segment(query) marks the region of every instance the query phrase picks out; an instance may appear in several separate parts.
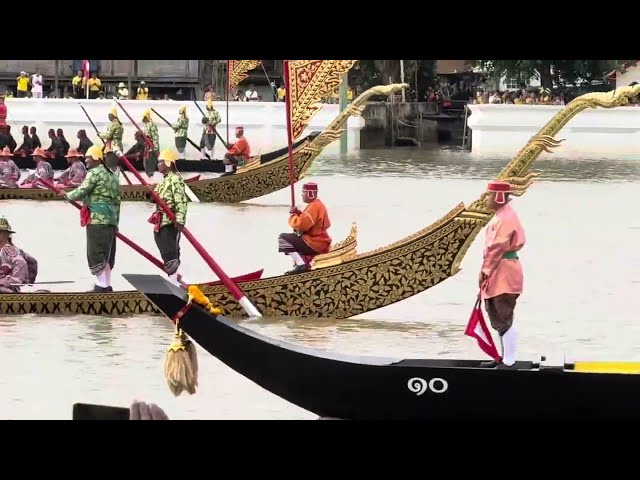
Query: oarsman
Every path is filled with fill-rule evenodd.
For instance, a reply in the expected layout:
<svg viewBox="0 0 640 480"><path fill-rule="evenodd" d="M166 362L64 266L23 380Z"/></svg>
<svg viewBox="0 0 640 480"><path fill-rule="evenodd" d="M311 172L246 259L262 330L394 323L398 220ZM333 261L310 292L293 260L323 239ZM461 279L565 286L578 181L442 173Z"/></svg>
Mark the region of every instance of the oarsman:
<svg viewBox="0 0 640 480"><path fill-rule="evenodd" d="M207 102L205 114L202 119L203 127L203 132L200 143L200 146L202 154L202 159L207 159L206 155L213 159L213 151L215 146L216 136L215 130L217 126L221 121L220 113L214 108L213 102L210 98Z"/></svg>
<svg viewBox="0 0 640 480"><path fill-rule="evenodd" d="M8 146L11 151L14 152L17 147L17 143L13 137L11 133L11 126L6 124L3 128L5 137L6 137L6 145L1 146L4 148L4 146Z"/></svg>
<svg viewBox="0 0 640 480"><path fill-rule="evenodd" d="M20 170L12 159L13 155L10 151L8 147L4 147L0 154L0 188L17 188L17 182L20 177Z"/></svg>
<svg viewBox="0 0 640 480"><path fill-rule="evenodd" d="M23 142L20 146L15 153L17 153L20 155L31 155L34 148L33 146L33 142L29 134L29 130L27 126L23 126L21 132L23 136Z"/></svg>
<svg viewBox="0 0 640 480"><path fill-rule="evenodd" d="M142 132L136 131L134 135L136 142L124 155L129 161L137 161L138 159L142 159L145 151L145 147L144 136Z"/></svg>
<svg viewBox="0 0 640 480"><path fill-rule="evenodd" d="M64 133L62 129L57 129L56 134L57 137L60 142L61 146L61 154L66 156L70 148L70 144L69 143L66 139L64 135Z"/></svg>
<svg viewBox="0 0 640 480"><path fill-rule="evenodd" d="M37 131L36 127L32 126L31 128L30 126L30 132L32 141L32 145L33 149L41 148L42 146L41 142L38 135L37 136Z"/></svg>
<svg viewBox="0 0 640 480"><path fill-rule="evenodd" d="M30 279L28 267L26 259L21 255L20 250L11 243L11 236L14 232L6 218L2 217L0 220L0 292L5 293L16 293L20 291L20 285L28 284Z"/></svg>
<svg viewBox="0 0 640 480"><path fill-rule="evenodd" d="M517 252L525 245L525 233L518 216L509 203L510 183L494 181L488 184L487 204L490 209L495 211L495 215L487 226L486 231L482 266L478 280L482 297L492 327L498 332L502 345L502 359L500 363L494 361L482 363L482 366L492 368L508 368L514 365L516 357L517 334L513 322L516 301L523 290L523 272Z"/></svg>
<svg viewBox="0 0 640 480"><path fill-rule="evenodd" d="M57 180L66 187L76 187L80 186L86 177L87 173L87 169L81 160L84 155L71 148L66 156L69 166L65 171L61 173Z"/></svg>
<svg viewBox="0 0 640 480"><path fill-rule="evenodd" d="M181 106L179 109L179 115L176 123L172 127L175 133L175 146L179 153L179 159L185 159L185 152L188 134L189 122L187 115L187 110L186 106Z"/></svg>
<svg viewBox="0 0 640 480"><path fill-rule="evenodd" d="M291 210L288 222L290 227L294 229L294 233L283 233L279 235L279 251L288 255L293 259L296 265L294 269L285 273L292 274L307 272L310 266L310 262L316 255L329 252L332 240L327 232L331 225L330 219L325 205L318 197L318 187L316 183L310 182L303 185L302 190L302 201L308 205L302 213L295 206Z"/></svg>
<svg viewBox="0 0 640 480"><path fill-rule="evenodd" d="M87 259L91 274L97 277L93 292L109 292L113 291L111 284L111 274L115 264L116 248L116 236L118 229L120 215L121 195L120 187L117 177L104 165L102 149L97 146L93 146L86 152L86 163L89 170L83 183L77 188L67 193L61 191L60 195L69 200L82 200L84 205L81 211L81 226L86 226Z"/></svg>
<svg viewBox="0 0 640 480"><path fill-rule="evenodd" d="M122 124L118 118L117 111L114 107L109 113L108 116L110 123L109 127L105 133L99 133L100 138L106 142L104 151L105 155L104 163L111 171L115 171L119 164L119 160L115 151L124 152L122 141L124 130Z"/></svg>
<svg viewBox="0 0 640 480"><path fill-rule="evenodd" d="M250 157L250 147L244 135L244 130L242 126L235 128L235 133L237 140L235 143L229 143L227 152L225 155L223 162L225 165L225 172L221 176L233 175L236 171L238 166L242 166Z"/></svg>
<svg viewBox="0 0 640 480"><path fill-rule="evenodd" d="M157 125L153 121L151 116L153 112L149 109L144 112L142 120L144 124L144 133L146 137L147 144L147 148L145 152L144 162L144 166L146 174L150 178L154 175L156 168L158 155L160 148L159 135Z"/></svg>
<svg viewBox="0 0 640 480"><path fill-rule="evenodd" d="M84 155L93 144L93 142L88 138L85 130L82 129L77 132L77 137L79 140L79 144L76 150L80 153Z"/></svg>
<svg viewBox="0 0 640 480"><path fill-rule="evenodd" d="M56 157L64 155L61 140L58 138L54 129L49 129L48 136L51 142L50 146L45 151L50 153L52 158L56 158Z"/></svg>
<svg viewBox="0 0 640 480"><path fill-rule="evenodd" d="M36 148L31 156L36 163L36 170L25 178L20 184L26 188L45 188L47 187L36 182L38 178L43 178L50 181L54 179L54 171L50 163L45 159L45 151L40 148Z"/></svg>
<svg viewBox="0 0 640 480"><path fill-rule="evenodd" d="M185 191L186 187L183 179L176 169L177 154L172 149L166 149L158 156L158 171L165 177L155 188L156 192L176 216L176 220L172 221L162 210L159 205L148 221L154 225L154 238L164 264L165 271L169 278L174 284L179 285L178 279L180 262L180 243L181 232L185 224L188 205L188 198Z"/></svg>

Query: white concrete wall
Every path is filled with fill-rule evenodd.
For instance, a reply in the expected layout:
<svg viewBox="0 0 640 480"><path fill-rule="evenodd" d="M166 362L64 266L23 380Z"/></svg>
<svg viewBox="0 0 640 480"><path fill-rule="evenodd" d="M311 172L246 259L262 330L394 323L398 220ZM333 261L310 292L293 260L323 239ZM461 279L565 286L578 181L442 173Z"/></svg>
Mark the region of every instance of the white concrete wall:
<svg viewBox="0 0 640 480"><path fill-rule="evenodd" d="M616 88L627 86L633 82L637 82L640 83L640 66L635 66L630 68L623 74L619 74L616 78Z"/></svg>
<svg viewBox="0 0 640 480"><path fill-rule="evenodd" d="M554 155L566 158L599 158L640 160L640 106L625 106L612 109L589 109L581 112L571 119L556 135L556 139L566 139L559 147L554 149ZM563 106L531 105L497 105L469 105L471 113L467 124L472 131L472 153L482 155L495 155L514 156Z"/></svg>
<svg viewBox="0 0 640 480"><path fill-rule="evenodd" d="M77 144L76 134L79 129L85 129L90 139L97 144L101 143L78 103L83 105L99 130L103 132L109 127L108 112L115 107L124 126L123 144L126 150L135 143L134 136L136 129L116 103L110 100L32 99L9 98L5 102L8 112L7 121L11 126L13 135L19 146L22 140L20 130L23 125L37 127L38 135L46 148L50 145L46 132L51 128L62 128L69 143L75 148ZM267 102L229 102L229 112L227 117L226 102L213 102L223 121L217 130L226 141L227 129L226 122L229 118L229 139L233 142L235 126L243 126L253 154L265 153L287 146L286 119L285 103ZM187 114L190 120L189 138L199 145L202 132L201 114L193 102L173 101L146 101L129 100L120 102L142 129L142 114L146 109L153 108L170 122L175 122L178 116L178 108L182 105L187 106ZM303 136L313 131L323 130L339 114L339 104L322 104L322 108L313 117ZM360 131L364 126L364 120L359 117L351 117L348 122L348 151L352 152L360 148ZM154 113L153 118L158 126L161 148L173 147L173 131ZM225 152L221 142L217 141L214 153L215 158L222 158ZM200 153L187 143L187 158L200 158ZM335 141L323 151L336 154L339 150L339 142ZM204 112L206 102L198 102Z"/></svg>

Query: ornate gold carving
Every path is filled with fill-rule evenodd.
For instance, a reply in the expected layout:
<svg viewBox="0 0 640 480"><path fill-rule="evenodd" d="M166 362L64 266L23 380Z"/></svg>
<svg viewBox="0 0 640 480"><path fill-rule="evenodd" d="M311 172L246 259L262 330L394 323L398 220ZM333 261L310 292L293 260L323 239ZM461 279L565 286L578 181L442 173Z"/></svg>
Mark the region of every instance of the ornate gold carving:
<svg viewBox="0 0 640 480"><path fill-rule="evenodd" d="M311 264L312 269L325 268L325 267L338 265L354 258L357 254L357 227L355 221L352 225L351 230L347 238L333 245L328 253L319 255L314 258Z"/></svg>
<svg viewBox="0 0 640 480"><path fill-rule="evenodd" d="M357 60L288 60L287 63L289 82L287 94L287 107L289 108L291 136L294 141L298 138L307 127L311 118L322 108L318 104L323 97L333 94L341 83L343 74L348 72Z"/></svg>
<svg viewBox="0 0 640 480"><path fill-rule="evenodd" d="M228 60L228 73L229 85L227 90L229 91L234 88L243 80L248 77L247 72L257 67L261 64L261 60Z"/></svg>

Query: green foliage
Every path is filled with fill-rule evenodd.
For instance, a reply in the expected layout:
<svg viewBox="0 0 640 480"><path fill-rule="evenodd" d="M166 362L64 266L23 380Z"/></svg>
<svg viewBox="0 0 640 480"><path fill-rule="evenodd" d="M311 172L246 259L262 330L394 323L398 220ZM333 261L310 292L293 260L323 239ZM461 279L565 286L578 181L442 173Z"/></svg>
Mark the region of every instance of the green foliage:
<svg viewBox="0 0 640 480"><path fill-rule="evenodd" d="M516 77L535 78L540 80L543 87L548 88L559 87L570 84L577 85L589 85L595 80L602 80L605 74L622 66L631 60L476 60L476 66L481 68L494 78L499 78L505 75L509 77Z"/></svg>

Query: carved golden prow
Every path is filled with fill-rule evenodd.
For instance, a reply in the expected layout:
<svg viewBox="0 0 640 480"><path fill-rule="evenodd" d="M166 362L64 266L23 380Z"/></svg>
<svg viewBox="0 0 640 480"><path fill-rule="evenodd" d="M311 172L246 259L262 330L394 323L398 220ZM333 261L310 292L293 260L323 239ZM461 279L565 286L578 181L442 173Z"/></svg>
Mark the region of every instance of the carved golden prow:
<svg viewBox="0 0 640 480"><path fill-rule="evenodd" d="M597 92L585 94L576 98L568 104L559 112L517 153L515 157L500 173L496 178L511 183L514 187L514 195L519 196L525 193L528 188L532 184L530 168L542 152L552 153L551 149L558 147L563 140L557 140L553 137L574 117L579 113L588 108L613 108L629 104L629 99L640 95L640 84L630 87L622 87L609 92ZM470 212L489 215L487 222L493 214L486 206L486 191L479 199L471 204L466 211Z"/></svg>

